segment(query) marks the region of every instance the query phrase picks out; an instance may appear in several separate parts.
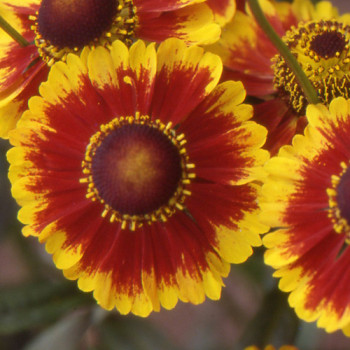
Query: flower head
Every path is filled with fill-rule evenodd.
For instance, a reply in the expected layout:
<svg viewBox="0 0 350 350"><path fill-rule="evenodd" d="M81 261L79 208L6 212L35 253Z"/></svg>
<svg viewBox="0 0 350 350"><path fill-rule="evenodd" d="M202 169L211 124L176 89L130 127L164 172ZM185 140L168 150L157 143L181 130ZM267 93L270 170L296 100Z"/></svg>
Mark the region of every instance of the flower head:
<svg viewBox="0 0 350 350"><path fill-rule="evenodd" d="M336 97L342 96L347 98L349 97L350 77L349 73L350 63L350 48L349 44L350 36L350 26L337 20L321 20L298 24L298 28L293 28L286 33L284 39L292 54L296 57L299 64L314 87L318 94L319 98L323 103L328 104ZM303 92L296 80L294 74L281 55L274 56L274 85L280 97L285 99L292 109L298 114L304 114L307 102Z"/></svg>
<svg viewBox="0 0 350 350"><path fill-rule="evenodd" d="M229 81L217 86L222 68L220 58L197 47L188 47L178 39L170 39L160 44L157 52L153 43L147 46L140 40L129 49L120 41L113 42L110 49L100 47L93 49L85 48L79 57L73 54L67 55L67 63L59 62L52 67L48 80L40 86L41 97L30 98L29 107L9 137L15 147L8 152L13 195L21 206L18 217L25 225L22 234L37 236L67 278L78 279L78 287L84 291L92 291L99 304L106 309L116 308L123 314L131 312L143 316L161 307L172 309L178 300L199 304L207 296L212 299L220 298L222 279L229 271L229 263L243 263L252 252L252 247L260 244L259 234L268 229L257 221L258 208L256 200L259 188L254 181L261 177L261 166L268 157L267 152L260 149L266 137L266 130L250 120L252 108L240 103L246 98L242 83Z"/></svg>
<svg viewBox="0 0 350 350"><path fill-rule="evenodd" d="M277 50L260 27L256 21L247 4L246 11L237 10L234 17L225 27L218 42L210 46L211 51L218 54L223 60L225 78L239 80L243 81L249 95L261 97L277 92L273 82L274 76L274 71L272 65L272 59L278 54ZM311 22L317 23L319 21L337 19L341 22L348 16L339 17L337 9L328 2L322 1L314 6L309 0L295 0L291 3L283 1L279 2L267 0L260 0L259 2L263 12L279 36L285 40L295 36L294 45L296 45L299 31L298 26ZM304 34L303 41L308 40L308 36ZM299 47L304 46L301 42ZM312 40L310 35L309 40Z"/></svg>
<svg viewBox="0 0 350 350"><path fill-rule="evenodd" d="M243 82L249 94L263 99L261 106L257 106L254 115L255 120L269 128L267 147L274 155L280 146L289 143L296 132L302 131L305 124L305 110L307 103L304 93L293 71L271 43L256 21L248 6L245 12L237 11L233 19L225 28L219 41L210 47L211 51L217 53L222 57L225 68L224 79L237 79ZM349 42L349 15L339 16L336 8L332 6L330 2L322 1L314 5L308 0L295 0L291 3L261 0L260 4L265 15L277 33L287 45L317 92L321 101L327 104L334 98L340 96L348 97Z"/></svg>
<svg viewBox="0 0 350 350"><path fill-rule="evenodd" d="M264 237L264 243L268 249L265 256L265 262L276 269L274 276L281 278L279 285L281 290L290 292L289 303L296 311L299 317L307 321L318 321L318 326L324 328L330 333L340 328L349 333L350 326L350 295L349 291L350 279L349 259L350 255L349 243L350 231L349 189L350 139L350 101L343 98L337 98L331 102L329 110L322 105L311 105L307 110L308 125L305 130L305 135L296 135L293 140L293 145L283 147L277 157L272 158L266 165L266 169L270 175L263 188L262 209L262 220L277 229Z"/></svg>
<svg viewBox="0 0 350 350"><path fill-rule="evenodd" d="M256 346L249 346L244 349L245 350L276 350L276 348L272 345L268 345L263 348L260 348ZM290 345L282 345L282 346L277 349L280 350L298 350L298 348L294 346Z"/></svg>
<svg viewBox="0 0 350 350"><path fill-rule="evenodd" d="M199 3L194 0L148 1L132 0L75 0L71 1L55 0L32 0L10 3L6 0L0 0L0 6L1 14L9 24L19 32L29 44L22 47L5 33L1 31L0 42L2 53L0 60L0 79L1 83L0 94L0 137L7 137L8 131L12 129L23 112L27 107L28 98L37 93L40 82L46 80L49 68L54 62L66 60L67 54L73 52L79 54L85 46L94 47L100 45L107 46L117 39L121 40L129 45L138 38L158 42L170 37L178 37L190 44L207 44L217 40L220 34L220 26L214 22L213 12L205 2Z"/></svg>

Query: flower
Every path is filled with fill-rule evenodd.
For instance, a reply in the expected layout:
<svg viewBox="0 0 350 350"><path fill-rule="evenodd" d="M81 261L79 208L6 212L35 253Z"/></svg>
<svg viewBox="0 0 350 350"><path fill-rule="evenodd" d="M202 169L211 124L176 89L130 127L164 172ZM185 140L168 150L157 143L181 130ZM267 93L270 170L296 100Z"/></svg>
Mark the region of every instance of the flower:
<svg viewBox="0 0 350 350"><path fill-rule="evenodd" d="M137 38L159 42L170 37L177 37L183 39L189 44L198 44L211 43L218 39L220 32L220 26L214 22L213 13L206 3L197 4L195 0L149 0L145 1L137 0L76 0L65 2L58 0L23 0L10 3L6 0L0 0L0 13L10 25L21 34L28 44L23 46L16 42L6 33L1 30L0 41L1 53L0 64L0 117L2 121L0 125L0 137L7 138L9 130L13 128L27 106L28 99L38 92L38 87L41 82L47 79L49 68L55 61L65 61L67 54L71 52L80 53L84 46L110 45L115 39L120 39L129 45Z"/></svg>
<svg viewBox="0 0 350 350"><path fill-rule="evenodd" d="M153 310L173 308L178 299L196 304L203 302L206 295L213 300L220 297L223 276L227 276L230 264L243 262L261 242L259 234L268 230L256 217L259 209L256 201L259 187L254 181L260 178L262 165L268 159L268 152L260 149L265 140L267 129L251 121L252 107L241 103L246 96L242 83L230 81L217 85L222 69L220 58L197 47L189 47L177 38L162 42L156 52L154 44L147 46L139 40L129 49L120 41L114 41L110 48L84 49L80 56L68 54L67 63L59 62L52 67L48 80L40 89L41 97L30 98L29 107L9 137L13 147L8 153L13 196L22 207L17 217L26 225L22 230L25 236L37 236L40 242L44 242L56 265L68 279L78 279L78 287L84 291L94 291L94 296L102 307L108 309L117 308L122 314L133 313L145 317Z"/></svg>
<svg viewBox="0 0 350 350"><path fill-rule="evenodd" d="M283 346L279 347L279 350L298 350L298 348L294 346L290 345L281 345ZM249 346L244 349L245 350L260 350L260 348L256 346ZM273 350L277 349L275 347L271 345L268 345L264 347L263 350Z"/></svg>
<svg viewBox="0 0 350 350"><path fill-rule="evenodd" d="M301 88L292 70L256 22L248 6L245 12L237 11L233 19L224 29L220 40L210 47L210 51L218 54L222 57L225 68L224 79L237 79L243 82L248 94L265 100L256 109L254 113L254 120L268 127L269 133L267 145L272 154L276 153L280 146L289 143L296 132L302 131L305 124L304 118L307 101ZM350 51L348 43L350 39L349 15L339 16L337 10L330 2L322 1L314 5L308 0L295 0L291 3L261 0L260 4L268 20L296 58L301 67L313 85L323 103L328 104L334 98L339 96L348 97L349 83Z"/></svg>
<svg viewBox="0 0 350 350"><path fill-rule="evenodd" d="M253 96L262 97L277 92L273 82L275 73L273 69L271 60L279 54L276 48L270 41L259 25L256 21L248 6L246 4L246 12L237 10L231 22L227 24L221 34L221 39L209 47L211 51L219 55L223 59L225 79L241 80L246 88L248 94ZM337 9L328 2L322 1L314 5L308 0L295 0L291 3L284 1L280 2L265 0L260 0L259 3L264 13L268 20L274 28L277 34L282 38L288 35L285 39L295 36L298 43L299 30L298 25L303 25L308 22L335 19L342 21L348 17L346 16L339 17ZM304 37L306 40L311 38Z"/></svg>
<svg viewBox="0 0 350 350"><path fill-rule="evenodd" d="M318 326L324 328L328 333L342 328L346 334L350 335L350 271L349 267L350 253L349 245L350 231L349 191L350 137L350 101L340 97L330 103L329 109L322 105L310 105L306 112L309 124L305 130L305 135L296 135L293 140L293 145L282 147L277 157L273 157L265 166L269 176L263 187L261 202L262 212L261 217L263 222L271 225L275 230L265 236L263 242L268 249L265 255L265 262L277 270L273 275L280 278L279 287L282 291L290 292L289 301L299 317L307 321L318 321Z"/></svg>

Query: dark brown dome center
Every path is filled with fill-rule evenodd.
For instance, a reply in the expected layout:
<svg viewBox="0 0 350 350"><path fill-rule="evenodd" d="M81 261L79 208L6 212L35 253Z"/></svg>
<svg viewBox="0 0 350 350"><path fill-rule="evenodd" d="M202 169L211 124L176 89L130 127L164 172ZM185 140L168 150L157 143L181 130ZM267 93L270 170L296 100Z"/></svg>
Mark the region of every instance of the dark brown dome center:
<svg viewBox="0 0 350 350"><path fill-rule="evenodd" d="M319 56L323 58L330 58L335 57L337 52L340 54L344 49L346 45L344 35L338 32L325 32L315 36L312 40L310 44L310 48Z"/></svg>
<svg viewBox="0 0 350 350"><path fill-rule="evenodd" d="M336 189L337 194L336 197L337 204L342 218L346 219L347 222L349 226L350 224L350 168L347 168L345 172L343 173L341 177L338 185Z"/></svg>
<svg viewBox="0 0 350 350"><path fill-rule="evenodd" d="M178 149L164 133L158 129L149 125L139 124L126 124L110 132L101 142L97 148L91 163L92 178L99 195L102 200L120 214L135 215L143 215L153 211L168 203L175 193L182 175L181 157Z"/></svg>
<svg viewBox="0 0 350 350"><path fill-rule="evenodd" d="M81 48L95 39L98 39L104 32L109 30L117 13L119 2L116 0L42 0L38 15L38 31L43 38L51 44L60 48L68 47L72 49L76 47Z"/></svg>

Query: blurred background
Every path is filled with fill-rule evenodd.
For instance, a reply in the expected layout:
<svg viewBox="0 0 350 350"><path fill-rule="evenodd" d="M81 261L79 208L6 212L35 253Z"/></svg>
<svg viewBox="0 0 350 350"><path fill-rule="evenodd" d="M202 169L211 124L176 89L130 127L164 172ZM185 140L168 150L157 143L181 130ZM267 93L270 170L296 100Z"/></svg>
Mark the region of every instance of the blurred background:
<svg viewBox="0 0 350 350"><path fill-rule="evenodd" d="M340 332L329 334L311 324L298 320L293 311L288 306L285 294L278 291L276 281L271 276L273 271L263 264L263 248L257 249L252 257L244 264L233 266L220 300L215 302L208 300L201 305L196 306L179 302L174 310L155 313L144 319L134 316L120 316L116 311L107 312L99 308L90 294L82 293L76 286L75 282L66 281L56 268L42 246L33 238L24 238L21 234L21 227L16 218L18 208L10 194L10 184L7 178L8 166L6 159L6 152L10 145L3 139L0 143L0 350L176 350L240 350L251 344L262 345L268 340L277 347L283 344L294 344L302 350L343 350L350 349L350 340ZM350 11L350 0L332 0L333 4L343 12Z"/></svg>
<svg viewBox="0 0 350 350"><path fill-rule="evenodd" d="M350 4L349 0L332 0L334 1L330 1L334 4L334 6L338 7L338 8L342 13L349 12ZM316 2L318 1L313 1Z"/></svg>

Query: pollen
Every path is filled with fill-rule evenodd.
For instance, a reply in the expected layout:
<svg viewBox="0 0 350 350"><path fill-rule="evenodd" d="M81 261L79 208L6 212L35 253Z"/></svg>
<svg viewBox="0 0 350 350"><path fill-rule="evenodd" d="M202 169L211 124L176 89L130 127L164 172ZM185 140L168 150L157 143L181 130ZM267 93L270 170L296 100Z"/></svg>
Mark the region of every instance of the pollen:
<svg viewBox="0 0 350 350"><path fill-rule="evenodd" d="M297 28L293 27L286 34L283 39L298 62L318 94L320 101L328 105L332 99L341 96L349 99L350 79L350 52L349 48L350 32L350 26L344 24L336 21L314 21L300 24ZM277 91L281 98L287 101L293 110L300 115L305 115L307 100L293 72L280 54L273 58L274 78L274 84Z"/></svg>
<svg viewBox="0 0 350 350"><path fill-rule="evenodd" d="M105 217L109 215L109 220L122 222L122 227L132 230L144 224L156 221L164 222L178 210L185 210L185 198L191 194L189 187L191 180L195 177L194 164L190 163L187 153L182 142L185 138L184 134L177 135L170 123L166 125L157 120L151 121L150 116L133 116L117 118L107 124L101 126L99 131L92 136L88 145L82 167L84 176L79 182L87 187L86 197L94 201L99 201L103 207L101 215Z"/></svg>
<svg viewBox="0 0 350 350"><path fill-rule="evenodd" d="M347 244L350 244L350 167L344 163L340 164L342 169L339 175L333 175L331 180L332 184L332 187L327 189L327 193L329 197L329 212L328 214L333 224L335 231L340 234L345 234Z"/></svg>

